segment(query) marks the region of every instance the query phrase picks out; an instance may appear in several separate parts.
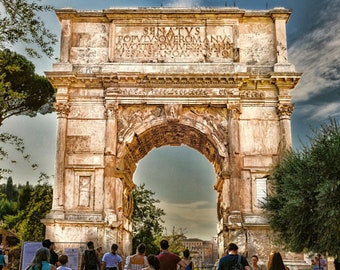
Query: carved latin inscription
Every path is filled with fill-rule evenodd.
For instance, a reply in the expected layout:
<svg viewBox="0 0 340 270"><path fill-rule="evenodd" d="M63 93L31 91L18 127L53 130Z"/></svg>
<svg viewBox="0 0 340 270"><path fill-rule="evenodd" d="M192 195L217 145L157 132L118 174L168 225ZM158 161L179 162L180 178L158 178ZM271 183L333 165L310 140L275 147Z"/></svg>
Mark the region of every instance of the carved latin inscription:
<svg viewBox="0 0 340 270"><path fill-rule="evenodd" d="M210 58L217 58L224 61L233 62L235 57L234 42L234 32L233 25L217 26L211 28L204 26L189 26L183 25L181 26L148 26L144 27L136 26L116 26L115 45L115 59L140 59L144 61L163 61L170 62L177 58L193 58L204 62Z"/></svg>

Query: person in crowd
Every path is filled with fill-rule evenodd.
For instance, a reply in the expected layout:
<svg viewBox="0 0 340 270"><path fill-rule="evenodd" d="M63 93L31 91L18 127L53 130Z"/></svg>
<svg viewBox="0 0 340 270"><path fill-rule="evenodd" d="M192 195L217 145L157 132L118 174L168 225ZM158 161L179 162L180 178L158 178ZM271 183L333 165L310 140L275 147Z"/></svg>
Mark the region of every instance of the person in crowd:
<svg viewBox="0 0 340 270"><path fill-rule="evenodd" d="M42 246L50 250L50 263L56 266L57 266L58 262L58 258L59 260L57 253L55 251L55 244L48 239L46 239L42 241Z"/></svg>
<svg viewBox="0 0 340 270"><path fill-rule="evenodd" d="M49 264L50 258L50 251L48 248L44 247L42 247L37 250L33 259L31 263L26 269L27 270L56 270L56 266L50 263Z"/></svg>
<svg viewBox="0 0 340 270"><path fill-rule="evenodd" d="M90 240L87 244L87 248L82 255L81 264L81 270L96 270L101 268L100 263L99 256L97 252L94 247L94 243L91 241Z"/></svg>
<svg viewBox="0 0 340 270"><path fill-rule="evenodd" d="M319 270L320 269L319 258L316 256L315 256L313 261L312 262L312 269L315 270Z"/></svg>
<svg viewBox="0 0 340 270"><path fill-rule="evenodd" d="M2 250L0 250L0 270L2 270L4 268L5 264L5 258L3 254Z"/></svg>
<svg viewBox="0 0 340 270"><path fill-rule="evenodd" d="M161 248L159 255L157 255L157 257L160 263L160 270L177 270L177 266L179 265L182 269L185 269L185 265L184 262L182 262L180 257L177 255L170 252L169 253L168 247L169 249L169 244L167 240L164 239L160 241L160 250Z"/></svg>
<svg viewBox="0 0 340 270"><path fill-rule="evenodd" d="M156 255L152 254L148 256L147 255L148 267L143 268L142 270L160 270L160 263Z"/></svg>
<svg viewBox="0 0 340 270"><path fill-rule="evenodd" d="M334 265L334 269L336 270L340 270L340 260L338 254L334 259L333 263Z"/></svg>
<svg viewBox="0 0 340 270"><path fill-rule="evenodd" d="M101 263L102 258L104 254L103 247L102 248L101 246L96 249L96 250L98 257L98 258Z"/></svg>
<svg viewBox="0 0 340 270"><path fill-rule="evenodd" d="M268 264L268 270L286 270L286 268L283 261L282 257L280 253L275 251L272 251L269 257Z"/></svg>
<svg viewBox="0 0 340 270"><path fill-rule="evenodd" d="M232 270L234 266L238 264L239 261L242 266L243 266L243 269L247 270L251 270L251 269L247 260L244 256L238 254L238 246L234 243L230 243L227 247L227 255L223 256L219 261L218 266L218 270Z"/></svg>
<svg viewBox="0 0 340 270"><path fill-rule="evenodd" d="M5 249L4 254L4 267L3 269L5 270L9 268L9 250L7 249Z"/></svg>
<svg viewBox="0 0 340 270"><path fill-rule="evenodd" d="M125 267L124 265L124 270L141 270L142 268L146 268L148 265L147 257L145 256L146 248L145 244L142 243L137 246L137 250L135 254L127 257L126 260Z"/></svg>
<svg viewBox="0 0 340 270"><path fill-rule="evenodd" d="M321 254L317 254L317 256L319 259L319 269L324 270L328 269L327 268L327 262L325 258Z"/></svg>
<svg viewBox="0 0 340 270"><path fill-rule="evenodd" d="M251 266L252 270L261 270L261 266L258 265L258 262L259 260L257 255L253 255L251 258L252 264L251 262Z"/></svg>
<svg viewBox="0 0 340 270"><path fill-rule="evenodd" d="M101 270L122 270L122 258L121 256L117 254L118 246L117 244L112 244L111 249L111 251L106 253L103 255L102 260Z"/></svg>
<svg viewBox="0 0 340 270"><path fill-rule="evenodd" d="M65 265L68 263L68 256L66 255L61 255L58 260L60 266L57 267L57 270L73 270Z"/></svg>
<svg viewBox="0 0 340 270"><path fill-rule="evenodd" d="M192 260L190 258L190 251L187 249L186 248L183 252L183 256L182 261L185 265L185 270L193 270L194 268L194 264Z"/></svg>

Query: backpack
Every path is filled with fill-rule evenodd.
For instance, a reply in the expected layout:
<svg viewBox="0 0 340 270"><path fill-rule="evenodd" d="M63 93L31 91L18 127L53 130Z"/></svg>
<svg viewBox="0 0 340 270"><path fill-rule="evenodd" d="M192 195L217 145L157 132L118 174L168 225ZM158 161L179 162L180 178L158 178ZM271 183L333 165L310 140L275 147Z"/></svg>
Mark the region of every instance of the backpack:
<svg viewBox="0 0 340 270"><path fill-rule="evenodd" d="M191 262L187 265L186 266L185 270L191 270L192 268L192 262Z"/></svg>
<svg viewBox="0 0 340 270"><path fill-rule="evenodd" d="M98 263L98 259L94 250L85 250L84 258L85 260L85 270L89 269L89 270L93 269L97 269Z"/></svg>
<svg viewBox="0 0 340 270"><path fill-rule="evenodd" d="M241 263L241 257L239 254L238 257L237 263L232 266L232 270L243 270L244 268L242 264Z"/></svg>

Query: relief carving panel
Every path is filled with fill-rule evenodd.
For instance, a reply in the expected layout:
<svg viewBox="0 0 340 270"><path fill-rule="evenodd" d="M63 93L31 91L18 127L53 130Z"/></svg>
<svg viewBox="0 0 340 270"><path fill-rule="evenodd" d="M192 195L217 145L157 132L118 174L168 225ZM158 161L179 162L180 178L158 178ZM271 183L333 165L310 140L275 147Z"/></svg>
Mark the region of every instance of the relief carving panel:
<svg viewBox="0 0 340 270"><path fill-rule="evenodd" d="M255 65L274 64L276 61L276 57L275 50L274 46L275 42L273 34L273 24L260 22L251 23L242 25L242 34L240 34L240 42L242 49L240 52L240 61L248 64L249 65Z"/></svg>
<svg viewBox="0 0 340 270"><path fill-rule="evenodd" d="M106 62L108 61L109 33L109 25L101 23L73 23L73 30L71 42L70 59L72 63L79 64L93 64Z"/></svg>
<svg viewBox="0 0 340 270"><path fill-rule="evenodd" d="M89 176L79 176L79 183L78 202L78 206L85 207L90 207L90 196L92 195L91 192L91 177Z"/></svg>
<svg viewBox="0 0 340 270"><path fill-rule="evenodd" d="M67 138L66 143L67 141L66 148L68 153L74 153L79 152L90 151L90 148L91 140L90 136L67 136Z"/></svg>

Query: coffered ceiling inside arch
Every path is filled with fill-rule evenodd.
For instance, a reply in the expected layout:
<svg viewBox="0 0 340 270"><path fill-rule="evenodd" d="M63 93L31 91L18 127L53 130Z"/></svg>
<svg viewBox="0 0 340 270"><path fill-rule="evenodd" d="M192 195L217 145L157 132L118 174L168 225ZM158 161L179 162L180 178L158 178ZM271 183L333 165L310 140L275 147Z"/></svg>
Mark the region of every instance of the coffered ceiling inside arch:
<svg viewBox="0 0 340 270"><path fill-rule="evenodd" d="M178 122L170 122L152 127L139 134L135 133L131 142L126 144L120 151L118 154L121 164L117 164L117 170L128 170L131 175L133 174L136 168L136 164L153 149L165 146L175 146L186 145L202 153L213 165L217 174L221 171L221 166L223 158L218 151L218 147L209 135L204 133L197 129L187 125L181 124Z"/></svg>

